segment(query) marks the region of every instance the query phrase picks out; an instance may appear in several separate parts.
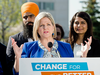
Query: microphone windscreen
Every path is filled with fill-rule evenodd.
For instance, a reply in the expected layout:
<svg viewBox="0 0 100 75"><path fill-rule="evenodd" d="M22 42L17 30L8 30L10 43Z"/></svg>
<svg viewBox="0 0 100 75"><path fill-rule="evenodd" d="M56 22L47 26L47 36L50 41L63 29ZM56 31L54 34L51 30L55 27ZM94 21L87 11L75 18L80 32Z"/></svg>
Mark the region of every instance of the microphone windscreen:
<svg viewBox="0 0 100 75"><path fill-rule="evenodd" d="M48 47L51 48L53 46L52 42L48 42Z"/></svg>

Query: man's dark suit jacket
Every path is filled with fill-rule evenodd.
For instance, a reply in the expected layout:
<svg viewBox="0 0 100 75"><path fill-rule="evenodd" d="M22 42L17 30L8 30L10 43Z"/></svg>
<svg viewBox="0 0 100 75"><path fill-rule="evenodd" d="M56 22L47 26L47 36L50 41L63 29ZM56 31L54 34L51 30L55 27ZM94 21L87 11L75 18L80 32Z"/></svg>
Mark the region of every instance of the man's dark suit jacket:
<svg viewBox="0 0 100 75"><path fill-rule="evenodd" d="M28 42L28 39L25 39L23 35L23 32L21 32L17 34L9 37L9 39L6 51L7 57L7 71L8 75L13 75L13 72L12 71L15 59L15 56L12 46L11 38L16 39L14 40L18 43L17 44L19 47L26 42Z"/></svg>
<svg viewBox="0 0 100 75"><path fill-rule="evenodd" d="M6 46L4 44L0 43L0 60L3 71L3 75L7 74L6 73Z"/></svg>

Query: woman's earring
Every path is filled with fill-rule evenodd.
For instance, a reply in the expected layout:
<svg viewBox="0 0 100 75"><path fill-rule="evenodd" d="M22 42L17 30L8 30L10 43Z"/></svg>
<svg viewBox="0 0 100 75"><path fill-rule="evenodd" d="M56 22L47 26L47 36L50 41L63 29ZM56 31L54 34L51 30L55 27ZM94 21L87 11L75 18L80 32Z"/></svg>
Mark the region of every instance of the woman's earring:
<svg viewBox="0 0 100 75"><path fill-rule="evenodd" d="M53 37L54 33L52 33L52 35Z"/></svg>

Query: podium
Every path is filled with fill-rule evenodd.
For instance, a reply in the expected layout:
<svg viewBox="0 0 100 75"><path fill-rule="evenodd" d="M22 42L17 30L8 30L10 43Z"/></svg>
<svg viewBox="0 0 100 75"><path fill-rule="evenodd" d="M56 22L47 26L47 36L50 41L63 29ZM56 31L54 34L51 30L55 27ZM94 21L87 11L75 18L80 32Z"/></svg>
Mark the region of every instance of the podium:
<svg viewBox="0 0 100 75"><path fill-rule="evenodd" d="M19 75L100 75L100 58L20 58L19 61Z"/></svg>

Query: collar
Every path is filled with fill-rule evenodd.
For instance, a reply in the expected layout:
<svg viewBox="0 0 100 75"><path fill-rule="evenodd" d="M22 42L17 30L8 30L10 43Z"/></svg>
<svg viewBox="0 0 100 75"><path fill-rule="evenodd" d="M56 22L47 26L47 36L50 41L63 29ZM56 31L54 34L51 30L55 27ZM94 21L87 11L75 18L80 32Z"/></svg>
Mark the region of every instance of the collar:
<svg viewBox="0 0 100 75"><path fill-rule="evenodd" d="M40 42L39 40L38 43L38 44L40 48L44 50L44 57L43 55L44 58L51 57L51 54L53 58L57 57L55 58L59 57L59 54L57 50L58 46L58 44L56 40L54 40L54 43L52 48L50 52L48 52L48 51Z"/></svg>
<svg viewBox="0 0 100 75"><path fill-rule="evenodd" d="M58 44L56 40L54 40L54 44L53 45L52 50L57 50L58 46ZM38 43L39 47L43 49L44 51L48 51L40 42L39 40Z"/></svg>

